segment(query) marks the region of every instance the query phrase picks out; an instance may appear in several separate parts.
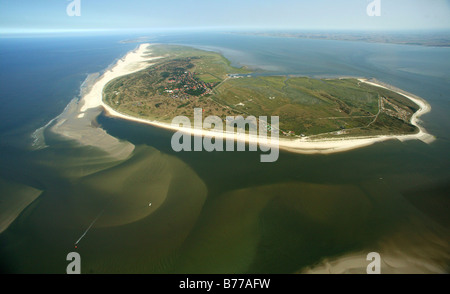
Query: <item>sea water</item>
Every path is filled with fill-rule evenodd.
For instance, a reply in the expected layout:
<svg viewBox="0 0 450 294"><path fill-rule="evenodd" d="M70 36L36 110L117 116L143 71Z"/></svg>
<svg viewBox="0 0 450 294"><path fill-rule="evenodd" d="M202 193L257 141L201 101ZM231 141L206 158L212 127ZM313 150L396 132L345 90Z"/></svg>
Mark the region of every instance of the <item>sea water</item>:
<svg viewBox="0 0 450 294"><path fill-rule="evenodd" d="M416 243L430 261L449 248L435 245L448 241L449 140L450 82L450 48L253 36L224 33L177 33L151 36L152 42L189 45L223 53L236 67L245 65L268 74L305 75L315 77L332 77L347 76L372 77L422 97L430 103L432 111L421 118L426 129L438 139L431 146L419 141L388 141L352 151L328 155L304 155L281 152L276 163L259 163L258 155L251 152L174 152L170 145L171 131L100 115L97 122L111 135L136 145L136 150L130 160L115 163L107 160L102 152L54 137L48 132L47 148L32 149L34 132L60 114L71 100L79 95L81 86L89 74L102 71L138 44L119 42L131 36L30 38L0 39L0 134L0 176L5 180L37 188L44 191L0 237L1 270L7 272L65 272L67 253L75 250L82 255L83 272L144 272L167 273L176 272L291 273L352 252L364 252L378 248L389 252L385 244L391 242L402 247L407 255L416 250L404 244ZM88 228L88 232L74 249L74 244ZM448 260L441 258L443 264L448 266Z"/></svg>

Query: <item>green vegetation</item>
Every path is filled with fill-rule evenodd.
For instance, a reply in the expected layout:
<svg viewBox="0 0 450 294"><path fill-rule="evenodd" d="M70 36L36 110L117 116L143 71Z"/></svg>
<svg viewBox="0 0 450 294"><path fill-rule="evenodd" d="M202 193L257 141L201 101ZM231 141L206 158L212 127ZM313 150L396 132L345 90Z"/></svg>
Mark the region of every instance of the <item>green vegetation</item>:
<svg viewBox="0 0 450 294"><path fill-rule="evenodd" d="M252 76L248 69L232 67L227 59L218 53L181 46L167 45L153 45L152 50L153 56L164 56L152 66L140 72L113 80L105 87L104 96L105 102L122 113L166 122L170 122L175 116L182 115L192 118L194 113L193 108L203 108L204 116L216 115L225 120L226 116L279 116L282 136L343 136L412 133L418 131L409 122L412 115L419 107L405 97L389 90L369 85L354 79L316 79L304 77L278 76Z"/></svg>

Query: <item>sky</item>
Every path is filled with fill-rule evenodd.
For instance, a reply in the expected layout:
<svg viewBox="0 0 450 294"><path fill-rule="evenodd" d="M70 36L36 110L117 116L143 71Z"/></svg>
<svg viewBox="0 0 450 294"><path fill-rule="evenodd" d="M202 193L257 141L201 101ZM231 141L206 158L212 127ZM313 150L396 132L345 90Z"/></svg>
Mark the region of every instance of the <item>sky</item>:
<svg viewBox="0 0 450 294"><path fill-rule="evenodd" d="M198 29L273 29L324 30L450 30L450 0L75 0L80 2L80 16L68 16L67 8L73 0L0 0L0 34L27 32L79 31L128 30ZM380 3L380 16L369 16L366 7L375 1Z"/></svg>

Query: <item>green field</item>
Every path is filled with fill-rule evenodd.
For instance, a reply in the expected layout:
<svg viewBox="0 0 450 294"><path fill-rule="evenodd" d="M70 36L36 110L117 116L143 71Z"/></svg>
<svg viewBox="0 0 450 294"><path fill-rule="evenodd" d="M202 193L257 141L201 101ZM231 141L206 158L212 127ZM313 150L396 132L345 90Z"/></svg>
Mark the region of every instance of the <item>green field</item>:
<svg viewBox="0 0 450 294"><path fill-rule="evenodd" d="M193 118L194 108L203 108L205 116L216 115L224 119L228 116L279 116L281 135L290 137L305 136L360 136L380 134L403 134L416 132L417 128L409 123L412 115L418 109L417 105L403 96L389 90L362 83L355 79L316 79L305 77L251 75L249 69L232 67L229 61L219 53L174 45L154 45L150 48L153 56L164 56L148 69L113 80L104 88L104 101L120 112L134 116L167 122L171 122L175 116L182 115Z"/></svg>

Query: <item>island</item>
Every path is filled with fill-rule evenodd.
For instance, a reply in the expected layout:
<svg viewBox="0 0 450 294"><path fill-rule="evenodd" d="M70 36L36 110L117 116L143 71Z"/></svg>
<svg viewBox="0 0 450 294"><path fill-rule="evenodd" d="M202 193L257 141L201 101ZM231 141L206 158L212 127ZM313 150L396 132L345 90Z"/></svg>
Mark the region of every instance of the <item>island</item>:
<svg viewBox="0 0 450 294"><path fill-rule="evenodd" d="M245 67L241 68L232 67L227 59L219 53L181 46L171 45L153 45L152 53L162 57L152 66L142 71L113 80L105 87L103 97L107 105L122 113L146 119L169 123L176 116L193 117L193 108L202 108L205 115L215 115L225 121L227 116L280 116L280 136L291 137L311 137L318 138L338 136L357 136L418 133L418 128L410 123L412 116L420 107L409 99L392 91L365 83L353 78L337 79L315 79L307 77L275 76L267 76L259 72L255 75Z"/></svg>
<svg viewBox="0 0 450 294"><path fill-rule="evenodd" d="M81 100L77 116L80 119L87 115L89 109L102 107L107 115L173 130L189 132L193 135L230 137L228 133L218 134L207 129L199 130L174 126L171 122L175 117L182 116L190 118L194 117L194 109L203 109L203 116L217 116L226 124L227 117L244 117L279 116L279 148L289 151L308 154L315 153L334 153L353 149L392 139L405 140L418 139L430 144L435 139L420 124L419 117L432 109L424 99L373 79L352 77L342 78L319 78L280 75L270 75L260 70L252 70L246 67L234 67L221 53L184 46L159 44L141 44L137 49L129 53L99 77L90 90ZM267 123L268 131L273 126Z"/></svg>

